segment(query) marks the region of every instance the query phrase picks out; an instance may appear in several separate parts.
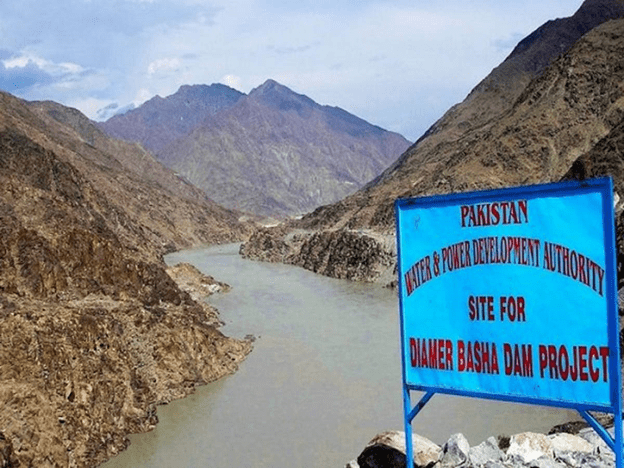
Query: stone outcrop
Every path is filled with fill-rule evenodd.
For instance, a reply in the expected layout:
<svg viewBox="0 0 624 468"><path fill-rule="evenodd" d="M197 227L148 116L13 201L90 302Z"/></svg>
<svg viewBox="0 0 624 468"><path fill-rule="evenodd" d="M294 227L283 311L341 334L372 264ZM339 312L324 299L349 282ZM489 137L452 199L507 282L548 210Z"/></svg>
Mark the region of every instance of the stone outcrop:
<svg viewBox="0 0 624 468"><path fill-rule="evenodd" d="M462 434L453 434L444 445L440 446L421 436L413 433L414 461L413 468L572 468L583 467L606 468L615 466L614 454L592 428L583 428L575 435L567 433L557 433L548 435L526 432L510 436L489 437L486 441L472 447ZM401 431L390 431L375 436L358 457L346 465L347 468L405 468L405 433Z"/></svg>
<svg viewBox="0 0 624 468"><path fill-rule="evenodd" d="M335 278L369 282L378 281L389 283L393 281L395 260L393 239L362 230L356 231L345 229L329 231L297 231L287 236L282 236L279 230L259 229L240 247L240 254L245 258L273 262L278 262L296 265L317 273Z"/></svg>
<svg viewBox="0 0 624 468"><path fill-rule="evenodd" d="M219 281L209 275L204 274L198 270L195 266L188 263L179 263L175 265L168 267L166 271L178 285L182 290L188 292L194 300L200 300L216 293L227 292L232 288L227 284Z"/></svg>

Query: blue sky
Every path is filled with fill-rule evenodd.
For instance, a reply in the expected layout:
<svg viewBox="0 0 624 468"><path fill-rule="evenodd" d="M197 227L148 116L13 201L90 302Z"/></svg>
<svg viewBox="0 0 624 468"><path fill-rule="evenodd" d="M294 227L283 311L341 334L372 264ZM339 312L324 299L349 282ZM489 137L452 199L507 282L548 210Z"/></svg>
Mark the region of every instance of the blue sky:
<svg viewBox="0 0 624 468"><path fill-rule="evenodd" d="M246 93L271 78L323 104L338 106L386 129L397 131L414 141L452 105L464 99L468 92L509 54L519 40L550 19L572 16L583 0L414 0L410 1L344 0L22 0L0 2L0 89L29 100L49 99L77 108L93 119L99 110L109 105L139 104L157 94L163 97L174 93L182 84L224 83Z"/></svg>

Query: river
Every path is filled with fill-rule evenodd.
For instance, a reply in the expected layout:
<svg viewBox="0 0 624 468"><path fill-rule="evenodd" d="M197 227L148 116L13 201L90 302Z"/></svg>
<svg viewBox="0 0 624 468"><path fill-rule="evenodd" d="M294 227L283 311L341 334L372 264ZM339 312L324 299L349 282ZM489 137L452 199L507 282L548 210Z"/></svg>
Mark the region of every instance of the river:
<svg viewBox="0 0 624 468"><path fill-rule="evenodd" d="M230 292L212 296L208 302L218 308L225 323L222 332L239 338L251 333L257 338L253 352L235 374L200 388L193 395L158 408L159 423L153 432L132 436L129 449L103 465L107 468L182 467L340 468L357 456L374 435L385 430L402 429L402 403L397 294L379 286L326 278L296 267L243 260L238 254L238 244L173 253L166 258L168 263L188 262L234 288ZM511 434L527 430L544 431L575 416L569 411L524 405L436 395L414 421L414 431L442 445L453 433L462 432L474 446L491 435Z"/></svg>

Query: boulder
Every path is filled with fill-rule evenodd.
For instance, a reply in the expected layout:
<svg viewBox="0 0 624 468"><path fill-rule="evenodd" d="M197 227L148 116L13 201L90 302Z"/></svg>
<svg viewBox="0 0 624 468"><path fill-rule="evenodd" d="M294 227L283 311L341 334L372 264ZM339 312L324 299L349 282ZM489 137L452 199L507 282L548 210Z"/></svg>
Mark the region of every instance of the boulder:
<svg viewBox="0 0 624 468"><path fill-rule="evenodd" d="M529 432L525 432L511 436L510 445L507 451L507 457L516 458L525 463L530 463L542 457L546 456L552 458L553 456L553 449L552 442L547 435Z"/></svg>
<svg viewBox="0 0 624 468"><path fill-rule="evenodd" d="M560 452L574 452L591 453L594 448L588 441L578 436L566 433L559 433L549 436L555 456Z"/></svg>
<svg viewBox="0 0 624 468"><path fill-rule="evenodd" d="M471 447L468 454L468 458L471 464L477 467L486 466L490 462L498 462L502 461L505 455L503 451L499 447L497 441L494 437L491 437L477 446Z"/></svg>
<svg viewBox="0 0 624 468"><path fill-rule="evenodd" d="M583 452L566 451L564 452L559 452L556 456L556 460L563 463L566 467L579 468L601 468L614 466L614 457L600 454L596 454Z"/></svg>
<svg viewBox="0 0 624 468"><path fill-rule="evenodd" d="M593 451L600 453L604 453L611 452L611 450L606 443L598 433L590 427L588 427L581 430L578 435L580 437L594 447Z"/></svg>
<svg viewBox="0 0 624 468"><path fill-rule="evenodd" d="M489 461L484 465L484 468L507 468L501 462L495 461Z"/></svg>
<svg viewBox="0 0 624 468"><path fill-rule="evenodd" d="M559 462L547 455L544 455L524 465L515 464L511 466L525 466L533 468L569 468L566 464Z"/></svg>
<svg viewBox="0 0 624 468"><path fill-rule="evenodd" d="M461 466L465 466L469 463L468 459L469 457L470 447L469 443L463 434L458 433L451 436L443 448L443 454L439 463L440 468L452 468Z"/></svg>
<svg viewBox="0 0 624 468"><path fill-rule="evenodd" d="M357 462L360 468L405 468L406 453L405 438L405 433L402 431L388 431L380 434L374 437L368 444L358 458ZM414 465L417 468L423 468L431 466L439 460L442 450L439 446L428 439L416 434L412 434Z"/></svg>

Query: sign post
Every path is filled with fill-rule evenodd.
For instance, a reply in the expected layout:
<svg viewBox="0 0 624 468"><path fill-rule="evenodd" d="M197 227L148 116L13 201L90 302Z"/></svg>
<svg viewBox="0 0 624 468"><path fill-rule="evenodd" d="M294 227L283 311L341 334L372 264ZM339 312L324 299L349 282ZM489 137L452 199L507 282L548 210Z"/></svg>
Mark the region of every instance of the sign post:
<svg viewBox="0 0 624 468"><path fill-rule="evenodd" d="M577 409L615 452L617 468L624 468L622 456L622 411L613 200L611 178L599 179L400 200L395 203L397 235L404 411L408 467L413 461L411 422L434 394L439 393ZM611 412L615 419L614 438L592 417L589 411ZM419 402L412 408L410 391L426 392Z"/></svg>

